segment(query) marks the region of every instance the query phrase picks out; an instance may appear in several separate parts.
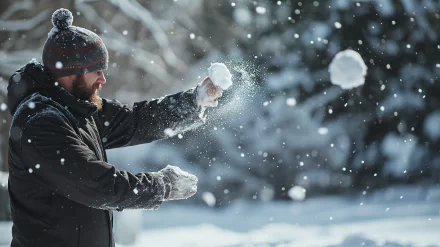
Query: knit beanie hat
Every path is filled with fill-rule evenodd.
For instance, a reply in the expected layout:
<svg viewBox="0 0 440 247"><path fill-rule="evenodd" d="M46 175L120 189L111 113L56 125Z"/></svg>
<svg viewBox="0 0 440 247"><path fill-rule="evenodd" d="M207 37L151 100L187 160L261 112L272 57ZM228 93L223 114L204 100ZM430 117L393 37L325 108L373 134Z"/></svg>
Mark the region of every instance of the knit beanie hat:
<svg viewBox="0 0 440 247"><path fill-rule="evenodd" d="M43 51L43 65L47 68L54 78L71 75L81 74L101 70L106 70L108 67L108 52L101 38L93 32L84 28L72 26L73 20L73 15L69 10L61 8L55 11L52 16L52 22L54 26L48 35Z"/></svg>

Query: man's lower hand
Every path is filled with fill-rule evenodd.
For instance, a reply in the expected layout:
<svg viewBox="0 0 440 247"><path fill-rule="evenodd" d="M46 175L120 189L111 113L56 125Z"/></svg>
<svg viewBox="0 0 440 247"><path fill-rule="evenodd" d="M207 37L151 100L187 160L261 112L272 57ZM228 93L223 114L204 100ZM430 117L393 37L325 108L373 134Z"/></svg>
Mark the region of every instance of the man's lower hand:
<svg viewBox="0 0 440 247"><path fill-rule="evenodd" d="M159 174L163 175L164 180L166 189L166 193L165 200L177 200L186 199L194 195L197 191L197 184L198 180L196 176L182 170L178 167L168 165L163 169L158 172Z"/></svg>

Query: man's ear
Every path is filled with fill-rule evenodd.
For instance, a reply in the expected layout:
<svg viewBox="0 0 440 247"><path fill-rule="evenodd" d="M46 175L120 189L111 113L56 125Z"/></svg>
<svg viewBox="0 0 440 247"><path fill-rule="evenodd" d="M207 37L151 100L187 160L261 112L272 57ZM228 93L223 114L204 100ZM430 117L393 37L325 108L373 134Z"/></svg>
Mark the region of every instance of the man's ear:
<svg viewBox="0 0 440 247"><path fill-rule="evenodd" d="M65 76L56 78L56 80L59 84L61 86L69 92L71 93L72 91L72 82L76 79L77 75L68 75L70 76Z"/></svg>

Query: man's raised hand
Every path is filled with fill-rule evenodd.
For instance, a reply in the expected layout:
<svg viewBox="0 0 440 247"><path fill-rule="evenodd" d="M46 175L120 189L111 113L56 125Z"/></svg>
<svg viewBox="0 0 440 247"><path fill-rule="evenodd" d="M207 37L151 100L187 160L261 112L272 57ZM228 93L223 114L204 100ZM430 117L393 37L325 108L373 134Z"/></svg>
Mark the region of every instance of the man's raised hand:
<svg viewBox="0 0 440 247"><path fill-rule="evenodd" d="M206 77L197 87L197 96L196 98L197 104L203 107L215 107L219 104L217 100L223 95L223 90L218 86L214 85L214 84L209 77Z"/></svg>

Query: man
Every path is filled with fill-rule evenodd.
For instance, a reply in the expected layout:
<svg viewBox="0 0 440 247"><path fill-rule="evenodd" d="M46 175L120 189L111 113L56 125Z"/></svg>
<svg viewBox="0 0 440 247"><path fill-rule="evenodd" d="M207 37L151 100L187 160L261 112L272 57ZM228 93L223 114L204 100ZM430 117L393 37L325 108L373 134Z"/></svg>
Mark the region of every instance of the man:
<svg viewBox="0 0 440 247"><path fill-rule="evenodd" d="M98 91L106 82L104 71L108 66L108 52L100 37L87 29L72 26L73 16L67 9L58 9L52 16L53 27L43 49L43 64L32 61L17 71L10 79L8 89L8 105L13 118L10 131L9 146L9 190L13 223L11 247L42 246L85 247L114 246L112 230L112 211L127 209L156 209L166 200L186 199L197 192L197 178L173 166L168 166L158 172L133 174L119 170L107 162L105 149L141 144L167 137L166 132L177 133L203 124L204 109L209 106L216 106L222 91L207 78L195 88L148 102L137 102L131 109L115 100L100 98Z"/></svg>

